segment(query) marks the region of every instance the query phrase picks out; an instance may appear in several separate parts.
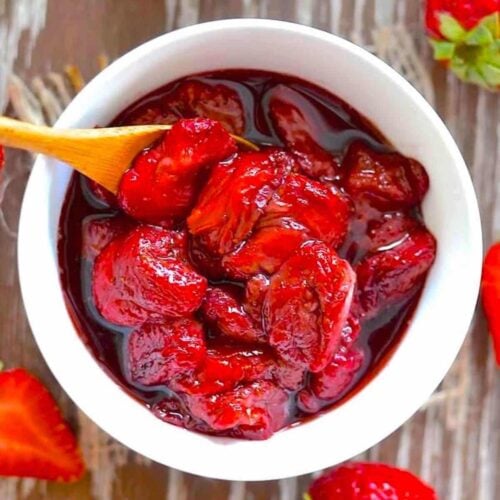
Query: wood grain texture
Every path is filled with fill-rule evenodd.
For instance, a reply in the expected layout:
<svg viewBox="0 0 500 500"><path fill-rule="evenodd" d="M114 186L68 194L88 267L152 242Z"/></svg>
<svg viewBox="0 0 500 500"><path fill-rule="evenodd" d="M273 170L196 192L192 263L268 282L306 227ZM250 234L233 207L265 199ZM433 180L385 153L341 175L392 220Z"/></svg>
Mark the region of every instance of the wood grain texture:
<svg viewBox="0 0 500 500"><path fill-rule="evenodd" d="M141 2L134 0L47 0L44 29L18 37L19 26L28 24L12 17L14 0L0 0L0 41L9 39L17 42L0 47L0 62L16 59L15 72L27 82L52 70L61 72L67 63L77 64L87 79L98 70L97 56L105 52L111 60L136 45L167 30L204 21L233 17L254 17L282 19L310 25L342 35L377 52L411 80L432 101L454 136L470 169L479 198L485 245L500 237L500 97L460 82L433 62L422 29L421 0L149 0ZM91 473L79 484L63 486L28 480L0 479L0 499L83 499L256 500L261 499L298 500L310 480L308 476L264 483L230 483L191 476L153 463L127 450L98 429L76 409L61 390L44 363L30 333L20 299L16 267L15 236L22 192L32 160L28 154L9 151L7 168L0 191L0 357L10 366L22 365L32 370L50 387L79 436ZM469 336L451 370L427 405L402 427L377 446L367 451L361 458L385 461L409 468L436 486L442 500L500 500L500 377L495 369L484 317L478 308ZM408 42L415 56L406 60L400 52Z"/></svg>

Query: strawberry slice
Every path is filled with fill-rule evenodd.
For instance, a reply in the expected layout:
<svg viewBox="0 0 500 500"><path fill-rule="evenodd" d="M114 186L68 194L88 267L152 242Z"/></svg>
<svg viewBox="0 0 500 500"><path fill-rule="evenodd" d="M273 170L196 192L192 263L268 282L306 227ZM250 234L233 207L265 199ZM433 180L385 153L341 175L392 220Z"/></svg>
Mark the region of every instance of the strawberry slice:
<svg viewBox="0 0 500 500"><path fill-rule="evenodd" d="M347 500L380 499L395 500L400 499L429 500L437 500L437 495L432 488L408 471L379 463L372 463L352 462L333 469L319 477L311 484L308 491L304 496L305 500Z"/></svg>
<svg viewBox="0 0 500 500"><path fill-rule="evenodd" d="M493 342L497 365L500 366L500 242L496 242L488 251L484 262L481 286L483 307L487 318L490 332Z"/></svg>
<svg viewBox="0 0 500 500"><path fill-rule="evenodd" d="M0 475L27 477L68 482L80 479L86 470L75 438L65 422L53 398L44 386L33 376L23 369L14 369L0 373Z"/></svg>

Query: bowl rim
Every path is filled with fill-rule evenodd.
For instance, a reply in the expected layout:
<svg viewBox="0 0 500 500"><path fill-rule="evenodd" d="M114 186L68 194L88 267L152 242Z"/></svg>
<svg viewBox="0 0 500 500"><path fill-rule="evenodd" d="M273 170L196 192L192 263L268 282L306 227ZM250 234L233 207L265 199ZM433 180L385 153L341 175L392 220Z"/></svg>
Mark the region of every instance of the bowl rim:
<svg viewBox="0 0 500 500"><path fill-rule="evenodd" d="M446 351L439 366L434 366L414 395L390 412L390 418L359 438L354 438L349 453L324 453L305 445L304 433L307 425L301 426L275 434L270 440L253 442L206 436L169 425L158 420L173 443L202 448L212 452L224 449L225 463L221 465L216 459L208 460L208 453L200 460L192 460L184 453L166 453L154 443L154 431L159 428L150 420L151 429L144 429L145 434L133 433L113 416L109 409L101 410L97 405L114 400L116 408L127 412L128 417L145 421L145 412L151 417L151 413L134 400L114 382L92 356L77 334L78 345L71 345L64 354L60 352L47 328L51 320L47 318L42 304L36 303L44 294L32 275L36 271L32 249L31 222L37 211L36 201L38 193L50 184L50 180L42 180L42 170L50 167L51 161L39 155L30 177L22 205L18 244L18 265L22 295L28 319L36 341L50 369L63 388L79 408L102 429L128 447L158 462L190 473L221 479L254 481L276 479L304 474L330 466L360 453L379 442L394 431L416 412L438 385L453 362L464 339L474 312L480 282L482 249L481 228L477 203L468 170L451 135L437 114L419 93L401 76L382 61L360 47L335 35L309 27L282 21L254 19L229 19L198 24L167 33L141 45L119 58L97 76L79 93L62 114L55 126L60 127L70 126L78 120L78 109L92 101L95 92L107 84L145 55L183 38L224 29L256 28L275 30L284 30L288 33L321 39L339 47L394 82L432 123L453 159L467 208L470 223L468 228L472 242L468 288L464 292L468 298L466 307L456 313L463 320L463 327ZM282 436L293 431L302 435L300 455L307 453L307 462L290 458L292 450ZM92 398L88 390L82 390L83 379L70 369L72 356L78 357L87 370L86 375L98 397ZM230 462L238 462L247 453L255 458L250 450L258 449L260 455L275 458L252 463L253 468L230 466ZM367 411L359 397L373 384L373 380L344 405L350 404L351 412ZM325 422L315 430L325 432L328 412L314 420ZM287 457L284 464L277 460L276 446L281 446L282 454ZM70 312L64 307L64 325L70 320ZM372 402L376 401L373 390ZM59 284L61 299L63 293ZM321 439L314 444L321 445Z"/></svg>

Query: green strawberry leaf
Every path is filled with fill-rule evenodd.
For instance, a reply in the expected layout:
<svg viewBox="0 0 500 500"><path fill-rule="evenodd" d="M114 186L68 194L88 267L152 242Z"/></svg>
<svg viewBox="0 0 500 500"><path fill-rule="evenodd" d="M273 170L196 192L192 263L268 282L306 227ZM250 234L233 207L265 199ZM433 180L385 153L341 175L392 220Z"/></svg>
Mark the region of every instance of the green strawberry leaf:
<svg viewBox="0 0 500 500"><path fill-rule="evenodd" d="M448 14L442 13L439 14L440 30L441 34L448 40L452 42L458 42L463 40L467 33L460 23L453 17Z"/></svg>
<svg viewBox="0 0 500 500"><path fill-rule="evenodd" d="M481 72L488 86L492 87L496 87L500 86L500 68L487 64L481 67Z"/></svg>
<svg viewBox="0 0 500 500"><path fill-rule="evenodd" d="M484 24L480 23L475 28L468 32L463 41L465 44L473 46L485 46L491 44L494 40L493 34L491 32Z"/></svg>
<svg viewBox="0 0 500 500"><path fill-rule="evenodd" d="M455 48L455 43L441 40L430 40L433 50L434 59L440 61L446 61L450 60L454 56Z"/></svg>

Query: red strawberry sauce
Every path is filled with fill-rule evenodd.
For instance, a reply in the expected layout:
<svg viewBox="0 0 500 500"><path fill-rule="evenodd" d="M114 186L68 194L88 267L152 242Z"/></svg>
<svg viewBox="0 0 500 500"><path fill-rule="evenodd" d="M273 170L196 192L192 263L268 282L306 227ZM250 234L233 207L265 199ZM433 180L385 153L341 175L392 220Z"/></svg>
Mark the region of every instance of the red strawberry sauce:
<svg viewBox="0 0 500 500"><path fill-rule="evenodd" d="M420 163L397 154L371 124L345 102L314 85L287 76L250 70L234 70L184 78L147 95L120 114L111 124L172 123L181 118L204 117L219 121L226 129L260 145L263 153L238 152L232 166L222 164L198 174L184 174L190 190L186 195L181 176L168 182L182 195L182 208L163 218L142 209L133 189L125 194L136 204L128 213L142 219L143 225L123 214L118 200L75 175L69 186L60 221L59 257L62 283L69 311L81 337L101 365L123 388L167 422L202 432L262 440L281 428L300 421L350 396L377 372L403 336L413 314L436 251L435 241L423 223L420 204L428 188L428 177ZM148 319L148 311L164 299L145 281L152 271L140 266L149 258L166 259L193 282L193 290L184 296L182 287ZM114 290L106 272L129 272L149 298L145 306L138 309L129 290ZM241 203L234 193L253 182L256 195L255 206ZM114 303L102 305L111 295L119 298L127 294L127 314ZM97 284L100 302L96 303L92 291L92 266L98 258ZM143 253L141 259L128 262L122 251ZM168 211L172 198L154 205ZM97 257L105 248L106 258ZM165 313L173 318L160 321Z"/></svg>

